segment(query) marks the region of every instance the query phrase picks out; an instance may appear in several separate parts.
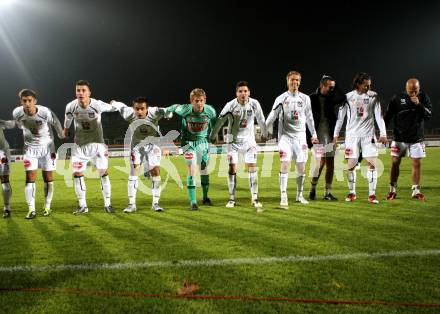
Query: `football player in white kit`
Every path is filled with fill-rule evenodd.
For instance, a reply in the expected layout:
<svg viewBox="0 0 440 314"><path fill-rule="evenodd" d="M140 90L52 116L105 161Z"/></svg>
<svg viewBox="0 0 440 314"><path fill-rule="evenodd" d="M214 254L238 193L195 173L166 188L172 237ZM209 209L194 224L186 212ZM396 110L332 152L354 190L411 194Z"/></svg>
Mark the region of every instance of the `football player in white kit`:
<svg viewBox="0 0 440 314"><path fill-rule="evenodd" d="M226 207L231 208L235 206L236 198L236 169L238 161L239 153L244 155L244 160L249 176L249 182L251 194L251 204L258 210L262 208L262 204L258 201L257 158L257 147L255 139L254 126L254 120L256 120L261 129L264 138L266 134L265 119L260 104L256 99L250 98L250 91L248 82L241 81L236 84L236 98L228 102L222 110L216 124L213 129L210 136L211 141L215 141L218 131L228 119L229 134L233 135L232 143L229 143L228 148L229 171L228 178L228 183L229 199Z"/></svg>
<svg viewBox="0 0 440 314"><path fill-rule="evenodd" d="M9 218L11 215L10 198L11 200L12 191L9 179L10 167L9 169L10 155L9 145L4 135L3 130L6 129L10 129L15 127L15 121L10 121L0 120L0 176L2 187L4 207L3 210L3 218Z"/></svg>
<svg viewBox="0 0 440 314"><path fill-rule="evenodd" d="M381 106L376 92L370 90L371 86L371 77L365 73L360 73L355 76L353 83L354 90L347 94L347 102L339 109L337 122L335 127L333 143L336 143L346 115L347 118L345 137L345 157L348 161L348 181L349 193L345 200L350 201L356 200L356 168L360 151L363 157L367 162L369 167L367 175L369 186L369 193L368 202L375 204L379 202L375 194L377 182L377 176L376 163L378 155L377 140L375 134L374 119L379 127L380 135L378 142L386 145L387 139L385 124L384 120L382 116Z"/></svg>
<svg viewBox="0 0 440 314"><path fill-rule="evenodd" d="M86 200L86 187L83 173L86 169L87 165L90 160L95 160L95 164L101 178L101 188L104 201L104 208L106 212L113 214L114 210L111 204L111 186L107 170L108 166L108 154L107 147L104 143L101 116L102 112L110 112L117 111L117 108L105 102L91 98L91 94L90 83L84 80L81 80L76 83L75 89L76 93L76 99L67 104L65 113L64 130L66 137L69 136L69 128L74 120L75 137L74 140L75 146L72 150L72 155L71 159L73 167L74 183L74 188L79 204L74 214L83 214L88 212Z"/></svg>
<svg viewBox="0 0 440 314"><path fill-rule="evenodd" d="M64 139L63 130L60 122L51 110L43 106L37 105L37 97L35 92L29 89L22 89L19 94L21 106L14 109L13 114L13 118L17 126L23 130L24 140L24 153L23 162L26 173L26 177L25 196L29 211L25 218L32 219L36 217L35 206L36 174L38 168L41 168L44 182L45 203L43 215L48 216L51 212L51 204L54 192L53 175L53 171L56 170L56 153L51 125L56 130L57 134L60 139Z"/></svg>
<svg viewBox="0 0 440 314"><path fill-rule="evenodd" d="M158 121L166 115L166 108L154 107L149 107L146 97L137 97L133 102L130 108L123 103L114 101L110 102L113 106L117 107L122 117L130 123L129 129L132 133L131 140L131 146L130 159L131 163L130 174L128 178L128 194L129 202L128 207L124 209L123 213L132 213L136 211L136 196L138 185L138 179L141 169L141 165L144 160L148 166L149 172L152 182L152 210L159 212L164 210L159 204L161 189L160 164L161 156L162 152L160 147L148 141L144 143L142 141L149 137L158 136Z"/></svg>
<svg viewBox="0 0 440 314"><path fill-rule="evenodd" d="M286 76L288 91L276 97L272 110L269 115L266 122L266 127L268 130L277 118L278 120L278 144L281 164L279 178L281 197L280 207L288 208L288 199L287 195L288 175L292 159L296 160L297 174L297 186L296 201L308 205L308 201L303 197L303 193L305 174L305 164L308 158L308 148L306 140L306 123L311 135L311 140L312 144L319 144L313 120L310 97L298 90L301 82L301 74L296 71L290 71Z"/></svg>

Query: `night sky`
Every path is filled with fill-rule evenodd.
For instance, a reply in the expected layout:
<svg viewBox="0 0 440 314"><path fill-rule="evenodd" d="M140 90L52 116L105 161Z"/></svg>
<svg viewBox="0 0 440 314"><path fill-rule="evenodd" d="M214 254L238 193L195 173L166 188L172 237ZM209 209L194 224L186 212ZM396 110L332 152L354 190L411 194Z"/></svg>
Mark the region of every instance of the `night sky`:
<svg viewBox="0 0 440 314"><path fill-rule="evenodd" d="M385 103L395 93L403 90L406 79L413 76L420 79L423 88L432 98L434 105L434 118L427 127L440 127L440 116L436 113L440 98L439 78L440 72L440 3L420 1L385 3L342 1L321 5L317 2L309 1L307 7L297 1L266 1L262 4L246 1L218 1L214 2L178 1L174 3L166 1L151 1L51 0L15 0L8 4L0 0L0 89L1 119L9 119L14 107L18 105L17 91L26 87L35 89L39 95L39 104L49 106L63 121L65 105L74 98L74 83L79 79L88 79L92 85L92 97L106 101L115 99L127 102L140 95L148 96L151 105L165 105L188 102L190 90L196 87L204 88L208 95L208 102L218 110L235 95L235 83L239 80L250 81L252 96L260 100L267 116L276 97L286 90L285 75L290 69L302 72L302 92L309 94L315 90L322 74L333 75L344 90L349 91L354 73L364 71L373 76L373 90L377 91Z"/></svg>

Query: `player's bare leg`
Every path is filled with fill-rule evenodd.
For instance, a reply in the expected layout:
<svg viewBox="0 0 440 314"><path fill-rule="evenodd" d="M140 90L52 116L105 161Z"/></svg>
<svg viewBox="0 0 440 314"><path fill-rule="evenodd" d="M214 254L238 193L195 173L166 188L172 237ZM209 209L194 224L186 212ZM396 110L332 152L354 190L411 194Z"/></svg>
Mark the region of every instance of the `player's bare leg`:
<svg viewBox="0 0 440 314"><path fill-rule="evenodd" d="M228 185L229 199L227 204L226 205L227 208L232 208L235 206L236 196L236 164L229 164L228 179Z"/></svg>
<svg viewBox="0 0 440 314"><path fill-rule="evenodd" d="M401 158L396 156L392 156L392 162L390 174L390 190L386 198L388 200L392 200L396 198L397 194L397 183L400 172L400 168Z"/></svg>
<svg viewBox="0 0 440 314"><path fill-rule="evenodd" d="M2 186L2 190L4 206L3 211L3 218L9 218L11 214L10 200L12 195L12 191L9 179L9 175L2 175L4 176L0 176L0 178Z"/></svg>

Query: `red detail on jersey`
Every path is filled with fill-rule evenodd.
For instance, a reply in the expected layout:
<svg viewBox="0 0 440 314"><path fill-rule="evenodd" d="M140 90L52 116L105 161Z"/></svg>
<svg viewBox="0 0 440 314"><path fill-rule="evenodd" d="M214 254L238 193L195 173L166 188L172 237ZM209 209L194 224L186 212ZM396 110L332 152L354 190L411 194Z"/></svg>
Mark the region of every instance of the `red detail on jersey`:
<svg viewBox="0 0 440 314"><path fill-rule="evenodd" d="M74 162L73 164L73 168L76 170L78 170L82 168L83 166L83 162Z"/></svg>
<svg viewBox="0 0 440 314"><path fill-rule="evenodd" d="M4 156L1 160L1 164L8 164L8 159L5 157Z"/></svg>
<svg viewBox="0 0 440 314"><path fill-rule="evenodd" d="M299 115L298 111L295 110L293 113L293 118L292 116L293 120L298 120Z"/></svg>
<svg viewBox="0 0 440 314"><path fill-rule="evenodd" d="M57 156L56 157L56 153L51 153L51 159L54 160L55 160Z"/></svg>
<svg viewBox="0 0 440 314"><path fill-rule="evenodd" d="M231 155L233 154L228 154L227 157L228 161L232 161L233 156Z"/></svg>
<svg viewBox="0 0 440 314"><path fill-rule="evenodd" d="M287 152L280 150L279 152L280 158L285 158L287 156Z"/></svg>
<svg viewBox="0 0 440 314"><path fill-rule="evenodd" d="M400 148L397 146L391 146L391 152L397 154L400 152Z"/></svg>
<svg viewBox="0 0 440 314"><path fill-rule="evenodd" d="M104 157L108 158L109 154L108 155L108 151L105 151L104 153Z"/></svg>
<svg viewBox="0 0 440 314"><path fill-rule="evenodd" d="M25 168L29 168L31 165L31 161L29 160L24 160L23 163Z"/></svg>
<svg viewBox="0 0 440 314"><path fill-rule="evenodd" d="M131 161L135 161L135 156L132 152L131 155Z"/></svg>
<svg viewBox="0 0 440 314"><path fill-rule="evenodd" d="M350 148L346 148L345 151L345 155L347 156L351 156L353 154L353 150Z"/></svg>
<svg viewBox="0 0 440 314"><path fill-rule="evenodd" d="M153 151L154 155L159 156L161 155L161 152L160 148L156 147L153 149Z"/></svg>
<svg viewBox="0 0 440 314"><path fill-rule="evenodd" d="M184 154L184 158L187 160L193 160L194 158L194 154L192 152L188 152Z"/></svg>
<svg viewBox="0 0 440 314"><path fill-rule="evenodd" d="M302 150L307 150L308 148L309 147L305 144L302 145Z"/></svg>

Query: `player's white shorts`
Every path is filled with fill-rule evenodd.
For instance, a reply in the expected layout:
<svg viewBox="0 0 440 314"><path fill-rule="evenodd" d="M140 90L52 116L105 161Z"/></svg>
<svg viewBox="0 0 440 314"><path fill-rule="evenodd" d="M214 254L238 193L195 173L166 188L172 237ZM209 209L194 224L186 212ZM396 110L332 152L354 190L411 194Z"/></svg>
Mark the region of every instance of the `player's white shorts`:
<svg viewBox="0 0 440 314"><path fill-rule="evenodd" d="M415 143L409 143L399 142L393 141L391 144L391 156L399 157L403 157L406 155L411 158L422 158L426 157L425 145L423 142Z"/></svg>
<svg viewBox="0 0 440 314"><path fill-rule="evenodd" d="M56 171L56 154L52 147L45 147L39 148L27 147L24 153L23 160L23 164L26 171L32 171L36 170L40 168L44 171Z"/></svg>
<svg viewBox="0 0 440 314"><path fill-rule="evenodd" d="M228 158L229 164L238 164L239 154L243 154L245 163L256 163L257 161L257 150L256 143L233 143L228 145L228 152L227 156Z"/></svg>
<svg viewBox="0 0 440 314"><path fill-rule="evenodd" d="M148 144L146 145L137 145L132 148L131 152L131 156L130 160L132 165L136 164L138 165L142 164L143 160L145 160L149 167L149 171L155 167L160 166L161 156L162 153L160 148L156 145L152 144Z"/></svg>
<svg viewBox="0 0 440 314"><path fill-rule="evenodd" d="M82 145L75 145L72 149L72 155L71 159L73 168L73 172L83 172L86 170L88 162L91 160L94 160L97 169L101 169L103 170L108 168L108 154L107 145L100 143L89 143Z"/></svg>
<svg viewBox="0 0 440 314"><path fill-rule="evenodd" d="M345 158L349 158L358 159L361 151L363 157L366 158L378 157L377 141L375 137L370 137L347 137L345 140Z"/></svg>
<svg viewBox="0 0 440 314"><path fill-rule="evenodd" d="M299 162L306 162L308 158L308 148L305 133L304 136L296 137L292 137L294 138L282 136L278 144L280 157L280 161L290 161L294 160L298 163Z"/></svg>
<svg viewBox="0 0 440 314"><path fill-rule="evenodd" d="M10 155L9 150L1 150L0 148L0 176L2 176L9 175L10 171L9 163L10 161Z"/></svg>

